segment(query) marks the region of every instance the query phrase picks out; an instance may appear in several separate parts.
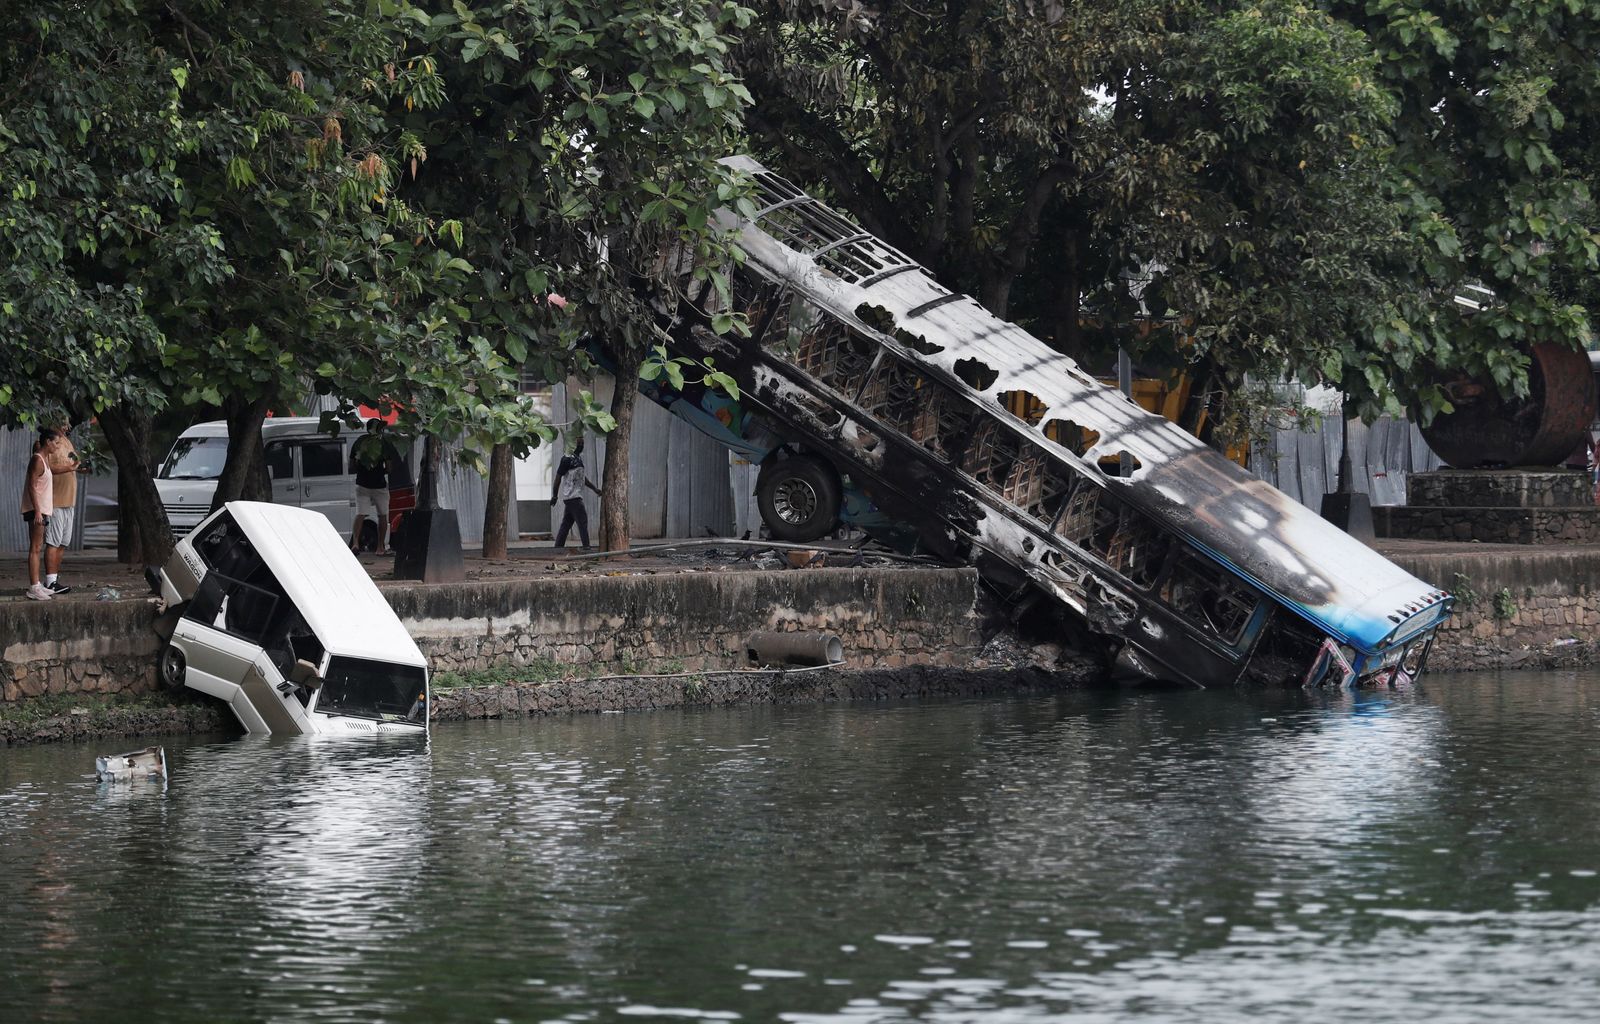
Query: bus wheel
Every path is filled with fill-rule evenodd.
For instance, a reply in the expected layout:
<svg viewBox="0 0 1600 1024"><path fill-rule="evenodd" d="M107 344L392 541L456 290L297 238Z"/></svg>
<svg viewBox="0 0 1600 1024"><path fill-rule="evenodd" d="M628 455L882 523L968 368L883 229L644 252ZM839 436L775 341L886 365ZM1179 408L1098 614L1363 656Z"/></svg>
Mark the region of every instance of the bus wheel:
<svg viewBox="0 0 1600 1024"><path fill-rule="evenodd" d="M781 460L764 467L758 480L757 495L761 516L775 539L791 542L805 542L817 539L837 529L841 496L840 482L831 465L817 457L801 455Z"/></svg>
<svg viewBox="0 0 1600 1024"><path fill-rule="evenodd" d="M177 692L186 685L186 659L184 653L174 644L170 642L162 649L158 664L160 682L168 691Z"/></svg>

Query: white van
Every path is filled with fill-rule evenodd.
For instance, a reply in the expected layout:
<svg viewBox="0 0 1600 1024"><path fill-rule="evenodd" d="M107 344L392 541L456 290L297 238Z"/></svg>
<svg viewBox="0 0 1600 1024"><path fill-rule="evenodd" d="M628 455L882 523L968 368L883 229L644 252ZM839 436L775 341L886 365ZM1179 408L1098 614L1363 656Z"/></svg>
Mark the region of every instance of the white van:
<svg viewBox="0 0 1600 1024"><path fill-rule="evenodd" d="M158 581L173 631L158 660L161 682L172 689L186 686L226 701L247 732L284 735L361 732L428 732L429 681L426 660L368 574L324 515L302 508L258 502L228 502L178 542Z"/></svg>
<svg viewBox="0 0 1600 1024"><path fill-rule="evenodd" d="M274 503L311 509L324 515L344 538L348 539L354 517L355 481L350 469L349 450L360 431L343 430L337 438L318 430L319 417L270 417L263 422L262 433ZM210 507L226 460L228 433L226 421L218 420L193 425L182 433L157 471L156 485L174 532L185 534L210 514Z"/></svg>

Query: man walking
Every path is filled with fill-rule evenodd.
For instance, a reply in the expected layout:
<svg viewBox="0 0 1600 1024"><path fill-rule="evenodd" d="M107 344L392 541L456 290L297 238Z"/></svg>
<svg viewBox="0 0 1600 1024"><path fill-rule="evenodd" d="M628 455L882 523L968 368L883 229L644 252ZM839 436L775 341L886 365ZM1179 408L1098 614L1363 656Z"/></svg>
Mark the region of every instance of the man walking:
<svg viewBox="0 0 1600 1024"><path fill-rule="evenodd" d="M587 486L598 495L600 491L587 478L582 455L585 439L579 434L570 453L564 456L558 464L552 496L552 516L559 506L562 510L562 518L554 542L555 549L563 549L570 529L576 523L583 551L591 551L587 513L582 496L582 487Z"/></svg>
<svg viewBox="0 0 1600 1024"><path fill-rule="evenodd" d="M79 473L87 472L87 467L81 463L69 434L70 426L64 422L57 429L57 435L44 452L52 477L53 510L45 534L45 569L43 587L55 594L66 594L71 588L59 581L60 568L66 547L70 544L74 532Z"/></svg>

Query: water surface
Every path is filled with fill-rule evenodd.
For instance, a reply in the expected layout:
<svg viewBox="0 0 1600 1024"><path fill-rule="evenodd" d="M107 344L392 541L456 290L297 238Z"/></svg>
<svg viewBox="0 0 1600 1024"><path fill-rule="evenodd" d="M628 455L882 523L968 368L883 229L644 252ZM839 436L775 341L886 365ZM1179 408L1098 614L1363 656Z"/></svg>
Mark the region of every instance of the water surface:
<svg viewBox="0 0 1600 1024"><path fill-rule="evenodd" d="M1040 698L672 711L443 725L428 748L414 741L167 741L174 774L166 790L93 783L94 746L0 750L0 1016L20 1020L532 1021L691 1018L810 1022L1112 1020L1353 1022L1590 1021L1600 1000L1600 673L1432 677L1418 693L1394 695L1121 691Z"/></svg>

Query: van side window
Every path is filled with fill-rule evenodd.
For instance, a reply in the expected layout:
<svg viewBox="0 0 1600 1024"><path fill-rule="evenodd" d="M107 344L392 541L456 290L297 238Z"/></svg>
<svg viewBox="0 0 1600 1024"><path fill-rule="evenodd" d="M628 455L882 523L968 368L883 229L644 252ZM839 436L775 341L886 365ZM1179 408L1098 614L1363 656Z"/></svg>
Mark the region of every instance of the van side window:
<svg viewBox="0 0 1600 1024"><path fill-rule="evenodd" d="M292 448L287 444L281 443L267 445L265 455L270 478L274 480L291 479L294 474Z"/></svg>
<svg viewBox="0 0 1600 1024"><path fill-rule="evenodd" d="M305 443L301 447L301 469L303 478L336 476L345 474L343 455L343 442L339 441Z"/></svg>

